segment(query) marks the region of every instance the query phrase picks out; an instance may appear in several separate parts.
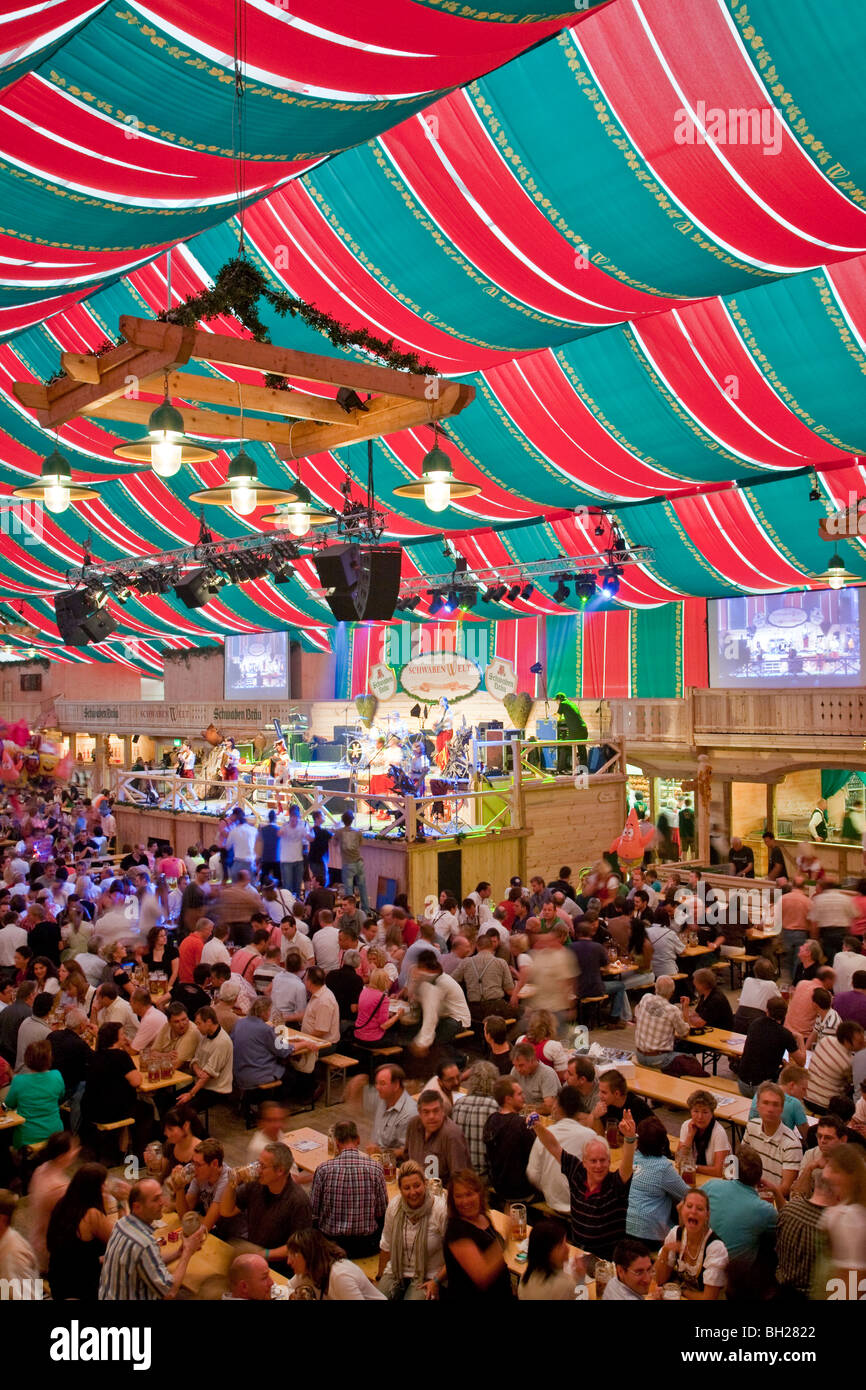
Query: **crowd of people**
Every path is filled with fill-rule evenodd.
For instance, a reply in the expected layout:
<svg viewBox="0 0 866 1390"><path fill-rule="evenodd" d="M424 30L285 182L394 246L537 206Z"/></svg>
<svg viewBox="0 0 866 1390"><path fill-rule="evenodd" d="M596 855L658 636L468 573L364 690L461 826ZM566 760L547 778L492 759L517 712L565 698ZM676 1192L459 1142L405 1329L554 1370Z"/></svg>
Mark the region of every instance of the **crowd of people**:
<svg viewBox="0 0 866 1390"><path fill-rule="evenodd" d="M721 988L711 962L742 952L748 924L718 909L724 890L708 888L697 871L660 882L648 866L624 878L604 860L574 882L566 866L554 881L512 879L499 902L486 881L461 900L445 891L416 913L403 895L371 912L349 812L341 830L342 882L328 882L329 831L293 812L256 826L236 810L212 847L190 846L182 857L162 841L116 848L110 804L67 798L6 805L0 813L4 849L0 893L0 1100L23 1121L4 1133L0 1201L0 1278L46 1279L53 1298L152 1299L178 1296L193 1258L209 1235L244 1243L229 1272L229 1299L269 1299L276 1270L295 1299L581 1299L591 1278L604 1299L820 1298L866 1271L866 957L862 957L866 897L824 878L813 894L798 880L787 882L737 999ZM606 1002L597 1031L618 1029L638 1065L694 1079L687 1118L670 1133L624 1066L589 1053L578 1022L582 1001ZM299 1171L288 1140L291 1109L316 1107L324 1089L323 1060L335 1050L357 1062L340 1121L330 1127L331 1156L312 1173ZM741 1143L733 1142L689 1035L705 1027L741 1029L746 1041L734 1067L738 1094L753 1101ZM240 1168L225 1160L236 1112L259 1115ZM182 1085L143 1091L155 1056L183 1075ZM522 1271L515 1285L505 1255L517 1237ZM695 943L705 951L693 976L679 968ZM122 1141L128 1146L119 1178L108 1171ZM13 1216L26 1193L28 1237Z"/></svg>

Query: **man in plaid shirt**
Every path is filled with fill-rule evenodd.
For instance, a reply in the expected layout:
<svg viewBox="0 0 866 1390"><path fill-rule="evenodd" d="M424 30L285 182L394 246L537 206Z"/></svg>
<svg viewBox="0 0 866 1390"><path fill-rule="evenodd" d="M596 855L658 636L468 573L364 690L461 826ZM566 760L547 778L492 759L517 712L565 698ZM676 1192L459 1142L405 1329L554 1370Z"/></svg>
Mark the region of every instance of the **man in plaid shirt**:
<svg viewBox="0 0 866 1390"><path fill-rule="evenodd" d="M311 1192L311 1200L314 1224L322 1233L342 1247L351 1260L377 1253L388 1199L383 1167L359 1151L360 1137L354 1121L344 1121L334 1125L335 1158L319 1166L314 1175Z"/></svg>
<svg viewBox="0 0 866 1390"><path fill-rule="evenodd" d="M688 1008L688 999L684 996L682 1010L669 1002L674 990L674 980L669 976L662 975L657 979L654 994L645 995L639 1002L634 1013L636 1059L640 1065L662 1070L676 1058L675 1045L676 1038L686 1036L690 1031L690 1024L685 1016Z"/></svg>
<svg viewBox="0 0 866 1390"><path fill-rule="evenodd" d="M493 1088L500 1077L498 1070L491 1062L480 1061L474 1064L466 1077L465 1094L455 1096L451 1118L463 1132L469 1152L471 1167L481 1176L486 1176L488 1169L486 1148L483 1135L486 1122L491 1115L497 1112L499 1106L493 1096Z"/></svg>

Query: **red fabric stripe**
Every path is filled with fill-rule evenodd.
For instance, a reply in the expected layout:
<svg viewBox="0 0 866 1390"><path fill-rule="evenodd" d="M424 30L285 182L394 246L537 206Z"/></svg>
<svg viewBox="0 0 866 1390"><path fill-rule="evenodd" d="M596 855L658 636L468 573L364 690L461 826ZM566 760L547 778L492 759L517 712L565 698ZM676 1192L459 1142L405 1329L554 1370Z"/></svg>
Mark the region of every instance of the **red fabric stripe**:
<svg viewBox="0 0 866 1390"><path fill-rule="evenodd" d="M705 688L709 685L707 622L707 601L702 598L685 598L682 603L683 643L683 679L684 691L690 687Z"/></svg>
<svg viewBox="0 0 866 1390"><path fill-rule="evenodd" d="M629 638L629 612L622 610L585 613L583 620L583 643L582 698L628 698L630 661Z"/></svg>

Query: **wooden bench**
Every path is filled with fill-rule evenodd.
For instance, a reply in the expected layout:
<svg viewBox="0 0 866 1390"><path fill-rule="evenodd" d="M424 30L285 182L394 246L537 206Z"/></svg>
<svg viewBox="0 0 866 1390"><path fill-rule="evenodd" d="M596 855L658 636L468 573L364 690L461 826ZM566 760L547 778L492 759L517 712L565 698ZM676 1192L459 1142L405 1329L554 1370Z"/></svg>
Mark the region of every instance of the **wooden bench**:
<svg viewBox="0 0 866 1390"><path fill-rule="evenodd" d="M379 1256L377 1254L369 1256L355 1259L352 1261L366 1276L371 1282L375 1282L379 1266Z"/></svg>
<svg viewBox="0 0 866 1390"><path fill-rule="evenodd" d="M111 1133L116 1134L118 1151L122 1156L128 1152L130 1143L130 1131L136 1121L131 1116L118 1121L105 1123L95 1123L94 1127L100 1134Z"/></svg>
<svg viewBox="0 0 866 1390"><path fill-rule="evenodd" d="M585 1008L589 1010L590 1018L587 1025L590 1029L600 1027L600 1015L602 1007L610 1004L610 997L606 993L601 996L587 996L576 1001L576 1019L578 1023L583 1023L582 1012Z"/></svg>
<svg viewBox="0 0 866 1390"><path fill-rule="evenodd" d="M337 1053L330 1053L321 1059L323 1065L326 1069L326 1082L325 1105L329 1107L342 1101L348 1071L358 1065L358 1059ZM333 1079L338 1079L343 1089L339 1101L332 1100L331 1087Z"/></svg>
<svg viewBox="0 0 866 1390"><path fill-rule="evenodd" d="M744 977L751 974L755 962L761 957L744 952L723 958L718 964L723 968L727 965L730 969L730 986L732 990L740 988Z"/></svg>
<svg viewBox="0 0 866 1390"><path fill-rule="evenodd" d="M241 1090L240 1103L246 1129L252 1129L252 1110L264 1097L260 1094L278 1090L285 1084L278 1079L270 1082L263 1083L245 1090Z"/></svg>

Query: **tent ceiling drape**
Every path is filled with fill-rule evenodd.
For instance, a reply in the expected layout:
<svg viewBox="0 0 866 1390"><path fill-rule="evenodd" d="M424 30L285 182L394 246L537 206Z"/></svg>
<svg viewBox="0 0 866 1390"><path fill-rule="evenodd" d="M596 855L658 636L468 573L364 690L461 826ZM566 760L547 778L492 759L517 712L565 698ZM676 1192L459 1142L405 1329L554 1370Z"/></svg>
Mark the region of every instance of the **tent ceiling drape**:
<svg viewBox="0 0 866 1390"><path fill-rule="evenodd" d="M12 396L12 381L48 379L62 350L92 351L115 334L122 313L154 314L166 306L165 247L173 245L173 302L205 287L236 250L238 177L246 193L246 252L272 282L352 325L363 326L476 386L476 402L447 427L456 471L483 491L439 517L391 492L418 473L431 436L418 429L376 443L376 488L388 514L388 536L404 541L406 578L442 570L441 527L470 563L498 564L603 550L610 535L578 508L603 506L630 542L653 547L653 560L627 571L618 603L642 609L680 598L814 585L829 562L817 520L865 489L860 453L866 450L866 97L858 66L866 35L866 9L852 1L824 9L796 0L614 0L576 12L545 0L510 0L495 10L436 0L345 0L244 3L242 168L235 160L233 5L166 0L118 5L59 0L0 19L0 197L0 491L31 481L53 443ZM60 445L80 478L98 480L100 499L46 519L40 535L5 528L0 541L0 590L39 630L43 647L62 657L51 598L88 543L106 561L194 541L199 523L189 495L224 478L227 455L166 481L117 465L111 445L134 431L78 418L60 429ZM192 613L171 595L130 600L104 653L130 659L119 638L134 639L158 670L163 644L218 641L225 632L290 626L324 649L332 622L307 559L290 584L245 583ZM302 476L318 501L339 506L344 478L366 479L366 449L357 445L308 459ZM312 329L263 311L273 339L304 350L332 350ZM543 582L529 599L489 607L488 618L566 612ZM264 446L250 445L264 483L278 486L287 471ZM227 510L208 520L227 538L264 528ZM862 541L839 541L848 570L866 579ZM815 471L823 501L810 504L807 469ZM218 320L217 332L243 332L237 322Z"/></svg>

